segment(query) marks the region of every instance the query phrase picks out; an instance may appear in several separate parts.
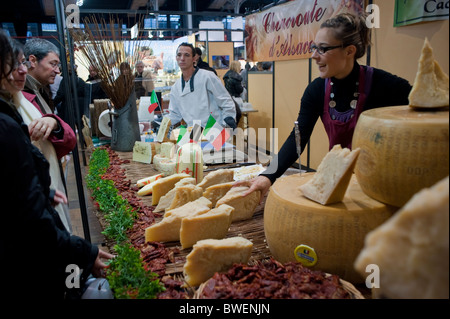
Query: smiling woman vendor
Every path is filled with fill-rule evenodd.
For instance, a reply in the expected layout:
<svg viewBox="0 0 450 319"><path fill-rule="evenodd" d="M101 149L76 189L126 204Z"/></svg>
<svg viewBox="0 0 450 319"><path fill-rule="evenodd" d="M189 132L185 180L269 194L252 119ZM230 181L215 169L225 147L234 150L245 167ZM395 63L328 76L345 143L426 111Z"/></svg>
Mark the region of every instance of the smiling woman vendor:
<svg viewBox="0 0 450 319"><path fill-rule="evenodd" d="M193 126L194 120L200 120L203 127L206 125L210 114L214 117L217 122L224 126L228 126L232 128L236 128L236 112L235 105L231 97L220 80L214 73L194 66L195 56L195 49L191 44L185 43L181 43L177 50L176 60L182 72L182 76L176 82L173 86L170 95L169 114L172 124L176 124L183 119L189 126Z"/></svg>
<svg viewBox="0 0 450 319"><path fill-rule="evenodd" d="M351 148L353 134L358 118L363 111L374 108L408 104L408 96L412 87L406 80L379 69L359 65L356 60L363 57L370 42L370 31L366 25L364 16L356 16L346 13L329 19L322 24L311 47L313 51L312 57L319 69L320 77L314 80L306 89L302 98L298 121L301 138L301 150L303 151L309 140L317 120L321 118L328 136L330 150L334 145L339 144L343 147ZM266 171L252 181L252 185L246 194L259 190L265 195L270 187L298 158L295 139L295 133L294 128L277 155L272 161Z"/></svg>

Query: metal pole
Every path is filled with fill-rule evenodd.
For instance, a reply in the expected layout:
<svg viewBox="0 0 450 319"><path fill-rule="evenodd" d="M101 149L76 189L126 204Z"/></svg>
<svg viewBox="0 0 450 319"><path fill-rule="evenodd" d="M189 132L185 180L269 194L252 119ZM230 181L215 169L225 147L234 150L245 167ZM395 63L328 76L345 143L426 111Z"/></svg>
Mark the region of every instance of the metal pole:
<svg viewBox="0 0 450 319"><path fill-rule="evenodd" d="M71 39L70 34L67 30L66 37L67 35L67 43L69 54L71 70L72 70L71 75L71 87L72 85L74 107L78 132L79 141L81 148L82 152L83 164L85 166L87 165L86 160L85 153L85 149L84 136L82 132L83 125L81 119L82 115L80 113L80 102L78 98L78 89L77 77L75 71L75 65L73 49L73 45Z"/></svg>
<svg viewBox="0 0 450 319"><path fill-rule="evenodd" d="M74 110L71 98L70 81L68 70L68 66L66 57L64 33L64 14L62 0L54 0L55 6L55 12L59 38L62 47L61 50L61 60L63 76L63 81L65 81L65 98L68 111L69 124L75 131ZM73 150L74 166L77 185L78 195L81 214L84 234L84 238L88 241L91 242L87 213L81 170L78 150L78 146L77 144Z"/></svg>

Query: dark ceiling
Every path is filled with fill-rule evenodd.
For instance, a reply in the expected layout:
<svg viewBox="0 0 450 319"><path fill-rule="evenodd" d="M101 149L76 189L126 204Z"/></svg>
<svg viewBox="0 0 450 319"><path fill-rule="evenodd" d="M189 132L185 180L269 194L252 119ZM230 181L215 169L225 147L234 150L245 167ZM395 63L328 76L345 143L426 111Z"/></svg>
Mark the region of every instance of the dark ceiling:
<svg viewBox="0 0 450 319"><path fill-rule="evenodd" d="M81 17L95 13L96 15L103 14L103 16L108 16L112 13L124 21L128 21L130 25L133 21L140 13L150 12L154 12L156 5L161 13L168 14L175 11L176 15L187 11L186 6L187 0L158 0L158 5L154 4L156 0L83 0L84 4L80 7ZM8 0L8 2L4 1L0 10L0 27L3 22L13 23L17 36L22 36L26 35L27 29L27 23L55 23L55 0ZM195 22L203 18L199 15L207 16L209 20L217 18L220 19L229 14L234 15L237 6L239 15L245 15L260 10L269 6L279 4L287 1L273 0L191 0L192 12L197 14L193 17L194 23L193 28L196 28ZM73 4L77 0L62 0L64 8L69 4Z"/></svg>

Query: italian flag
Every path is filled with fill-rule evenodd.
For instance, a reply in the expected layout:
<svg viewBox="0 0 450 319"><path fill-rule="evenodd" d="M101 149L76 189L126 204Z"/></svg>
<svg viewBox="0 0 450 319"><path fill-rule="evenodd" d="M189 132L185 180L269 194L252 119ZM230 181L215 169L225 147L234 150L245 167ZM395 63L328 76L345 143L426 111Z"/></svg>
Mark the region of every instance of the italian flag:
<svg viewBox="0 0 450 319"><path fill-rule="evenodd" d="M186 134L187 132L187 127L183 125L182 124L179 128L179 134L177 140L177 145L182 146L187 143L189 142L190 138L190 134Z"/></svg>
<svg viewBox="0 0 450 319"><path fill-rule="evenodd" d="M220 125L214 118L211 114L204 129L203 134L208 141L212 144L217 151L219 151L228 139L230 136L227 130Z"/></svg>
<svg viewBox="0 0 450 319"><path fill-rule="evenodd" d="M153 111L159 106L159 102L157 98L157 96L155 90L153 90L151 96L150 102L150 106L148 108L149 113L155 112Z"/></svg>

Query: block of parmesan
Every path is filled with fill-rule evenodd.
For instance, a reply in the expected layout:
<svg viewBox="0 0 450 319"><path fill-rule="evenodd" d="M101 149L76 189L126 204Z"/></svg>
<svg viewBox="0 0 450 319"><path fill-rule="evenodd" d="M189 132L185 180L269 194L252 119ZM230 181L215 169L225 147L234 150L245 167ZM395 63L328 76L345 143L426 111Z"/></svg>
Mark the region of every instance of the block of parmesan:
<svg viewBox="0 0 450 319"><path fill-rule="evenodd" d="M160 198L169 192L169 191L175 187L175 184L184 178L190 178L190 175L186 174L173 174L173 175L156 180L152 186L152 205L157 205L159 202Z"/></svg>
<svg viewBox="0 0 450 319"><path fill-rule="evenodd" d="M434 58L433 51L427 38L426 37L422 50L419 65L414 84L409 96L409 103L411 107L430 108L449 106L449 79L448 75L444 73L438 63Z"/></svg>
<svg viewBox="0 0 450 319"><path fill-rule="evenodd" d="M212 202L214 208L216 205L217 201L223 197L232 187L234 183L235 182L226 182L228 183L223 183L214 185L207 187L203 194L203 196L207 198Z"/></svg>
<svg viewBox="0 0 450 319"><path fill-rule="evenodd" d="M211 210L211 203L203 197L167 212L163 219L159 222L148 227L145 231L145 241L147 242L152 241L167 242L180 240L180 231L182 219L190 215L205 213Z"/></svg>
<svg viewBox="0 0 450 319"><path fill-rule="evenodd" d="M323 205L333 204L342 201L349 184L358 157L360 152L359 148L352 151L347 148L342 149L340 145L335 145L326 155L321 162L313 178L307 183L300 186L299 188L302 192L304 196Z"/></svg>
<svg viewBox="0 0 450 319"><path fill-rule="evenodd" d="M354 264L357 271L365 277L369 275L366 269L367 265L376 264L379 268L379 287L372 288L373 296L395 299L426 299L449 298L449 176L431 187L423 189L417 193L391 218L368 234L365 239L365 245Z"/></svg>
<svg viewBox="0 0 450 319"><path fill-rule="evenodd" d="M195 200L203 196L203 189L192 184L188 185L176 186L165 195L161 197L157 206L153 212L162 212L166 210L170 210L182 206L187 203Z"/></svg>
<svg viewBox="0 0 450 319"><path fill-rule="evenodd" d="M233 213L232 221L235 222L236 221L247 220L252 218L256 208L260 202L261 196L261 191L255 191L244 197L243 198L243 194L250 188L247 186L236 186L238 187L233 187L220 199L216 202L216 207L220 207L221 205L226 204L233 207L235 210Z"/></svg>
<svg viewBox="0 0 450 319"><path fill-rule="evenodd" d="M201 187L205 190L210 186L222 183L230 182L234 181L234 171L229 169L220 169L215 171L211 172L203 178L203 179L197 186Z"/></svg>
<svg viewBox="0 0 450 319"><path fill-rule="evenodd" d="M200 240L207 239L223 239L227 234L232 221L232 214L235 208L224 204L205 213L201 214L190 215L182 220L180 232L180 241L183 250L191 247Z"/></svg>
<svg viewBox="0 0 450 319"><path fill-rule="evenodd" d="M251 255L253 244L247 239L240 237L234 237L219 240L215 239L208 239L199 241L193 246L193 250L187 255L183 271L186 284L192 287L198 286L213 276L217 272L227 271L234 263L247 263Z"/></svg>

